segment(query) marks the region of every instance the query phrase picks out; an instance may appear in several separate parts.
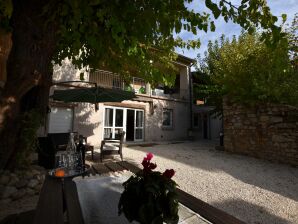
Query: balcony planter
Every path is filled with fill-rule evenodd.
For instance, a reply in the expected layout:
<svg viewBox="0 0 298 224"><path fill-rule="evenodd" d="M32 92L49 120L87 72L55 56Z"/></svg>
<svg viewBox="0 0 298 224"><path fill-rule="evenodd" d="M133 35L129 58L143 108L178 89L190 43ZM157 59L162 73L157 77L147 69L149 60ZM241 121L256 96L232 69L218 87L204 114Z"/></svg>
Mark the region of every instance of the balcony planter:
<svg viewBox="0 0 298 224"><path fill-rule="evenodd" d="M134 92L133 88L129 85L126 85L124 88L125 91Z"/></svg>
<svg viewBox="0 0 298 224"><path fill-rule="evenodd" d="M141 94L145 94L146 93L146 89L142 86L139 90L138 92Z"/></svg>

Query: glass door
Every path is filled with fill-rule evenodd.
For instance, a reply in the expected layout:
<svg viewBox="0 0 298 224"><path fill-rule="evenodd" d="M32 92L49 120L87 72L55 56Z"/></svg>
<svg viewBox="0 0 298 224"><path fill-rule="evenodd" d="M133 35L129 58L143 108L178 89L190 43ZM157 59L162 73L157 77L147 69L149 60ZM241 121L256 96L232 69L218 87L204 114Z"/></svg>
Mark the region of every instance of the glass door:
<svg viewBox="0 0 298 224"><path fill-rule="evenodd" d="M104 139L115 139L119 138L119 133L124 130L124 109L116 108L105 108L104 119Z"/></svg>
<svg viewBox="0 0 298 224"><path fill-rule="evenodd" d="M144 111L142 110L135 110L135 128L134 126L135 132L135 141L142 141L144 137Z"/></svg>
<svg viewBox="0 0 298 224"><path fill-rule="evenodd" d="M103 139L115 139L119 138L120 131L125 131L126 133L124 139L128 141L144 141L144 110L126 108L110 107L106 107L104 113L104 124Z"/></svg>
<svg viewBox="0 0 298 224"><path fill-rule="evenodd" d="M105 108L104 121L104 139L111 139L113 134L113 118L114 110L111 108Z"/></svg>
<svg viewBox="0 0 298 224"><path fill-rule="evenodd" d="M115 109L115 125L113 138L117 139L121 139L120 138L119 134L124 131L124 110L122 109Z"/></svg>

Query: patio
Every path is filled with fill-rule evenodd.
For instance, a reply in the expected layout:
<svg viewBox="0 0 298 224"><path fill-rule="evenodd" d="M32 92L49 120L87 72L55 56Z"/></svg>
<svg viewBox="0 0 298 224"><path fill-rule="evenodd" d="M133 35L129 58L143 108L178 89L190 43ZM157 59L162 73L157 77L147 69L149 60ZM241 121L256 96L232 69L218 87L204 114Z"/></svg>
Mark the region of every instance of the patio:
<svg viewBox="0 0 298 224"><path fill-rule="evenodd" d="M152 161L157 163L157 169L161 171L172 168L176 171L174 179L179 185L179 188L202 201L207 203L247 223L280 223L278 224L298 223L298 169L287 165L277 164L244 156L231 154L222 151L218 151L214 149L215 142L202 141L198 142L181 142L145 144L138 144L125 147L123 151L125 160L140 167L140 163L147 152L151 152L155 155ZM6 206L1 212L3 217L8 214L35 209L38 196L29 201L16 201ZM96 173L103 173L108 171L102 169L103 165L99 164L100 158L99 150L96 150L93 161L91 161L91 155L87 155L87 163L92 163L96 169ZM115 156L114 160L104 159L105 164L120 160L120 156Z"/></svg>
<svg viewBox="0 0 298 224"><path fill-rule="evenodd" d="M244 156L231 154L214 149L215 142L202 141L200 142L190 142L170 144L163 143L156 145L145 144L144 147L137 145L126 147L123 151L124 155L124 159L131 162L140 163L147 152L152 152L155 156L152 161L157 163L157 169L164 170L167 168L173 168L176 172L174 179L179 185L181 189L210 204L248 223L279 223L283 224L294 223L298 223L298 169L285 165L273 163ZM97 152L94 160L99 159Z"/></svg>

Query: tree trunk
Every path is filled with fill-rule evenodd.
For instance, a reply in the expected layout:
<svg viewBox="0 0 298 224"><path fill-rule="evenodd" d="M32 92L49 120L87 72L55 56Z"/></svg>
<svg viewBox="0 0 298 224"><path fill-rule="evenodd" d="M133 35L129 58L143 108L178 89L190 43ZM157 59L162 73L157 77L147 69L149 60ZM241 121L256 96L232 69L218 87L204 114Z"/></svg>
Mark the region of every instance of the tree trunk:
<svg viewBox="0 0 298 224"><path fill-rule="evenodd" d="M13 31L12 32L12 48L7 61L7 80L4 87L0 92L0 169L12 167L15 162L16 153L23 148L19 139L22 132L22 117L25 112L35 108L44 115L48 104L49 90L52 78L52 67L51 60L56 48L57 38L57 26L52 22L46 23L47 17L41 15L43 8L47 1L43 0L35 0L21 1L15 0L13 3L13 13L11 19Z"/></svg>

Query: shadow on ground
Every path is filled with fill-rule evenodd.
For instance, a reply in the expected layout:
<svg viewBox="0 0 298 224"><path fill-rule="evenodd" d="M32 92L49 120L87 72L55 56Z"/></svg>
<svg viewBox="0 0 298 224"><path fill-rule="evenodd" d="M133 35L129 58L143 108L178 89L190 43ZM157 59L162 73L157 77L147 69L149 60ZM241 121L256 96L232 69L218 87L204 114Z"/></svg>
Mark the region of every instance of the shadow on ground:
<svg viewBox="0 0 298 224"><path fill-rule="evenodd" d="M155 155L201 169L213 172L224 172L245 183L259 187L281 195L288 198L298 201L298 169L287 165L274 163L246 156L233 154L227 152L215 150L213 142L205 142L186 143L162 145L158 145L151 147L129 146L131 150L143 151L144 153L151 152ZM193 159L194 156L197 159Z"/></svg>
<svg viewBox="0 0 298 224"><path fill-rule="evenodd" d="M254 214L254 219L259 221L251 222L254 224L261 224L265 223L276 224L290 224L293 222L290 222L273 214L266 210L262 207L249 202L237 199L238 200L226 200L222 202L217 203L213 203L212 205L219 208L225 208L225 211L231 214L234 214L237 218L241 219L241 217L245 217L245 213ZM237 212L234 211L237 210Z"/></svg>
<svg viewBox="0 0 298 224"><path fill-rule="evenodd" d="M147 152L151 152L157 156L187 165L196 168L212 172L224 172L245 183L270 191L291 199L298 201L298 169L285 165L273 163L245 156L232 154L225 152L215 150L213 143L207 142L200 142L196 143L188 143L147 146L130 146L129 149L125 148L123 152L125 160L139 166L142 166L129 156L135 150L144 152L144 157ZM249 223L258 224L262 223L283 224L289 224L290 222L274 214L274 211L257 204L237 198L225 200L219 202L213 201L212 205L227 212L241 219L245 217L249 217L248 214L253 214L254 218L246 220ZM106 157L103 162L116 161L120 161L120 156ZM94 158L95 163L100 162L100 154L96 151ZM298 217L290 217L291 220L298 220ZM92 159L88 154L87 159ZM276 209L276 205L271 207Z"/></svg>

